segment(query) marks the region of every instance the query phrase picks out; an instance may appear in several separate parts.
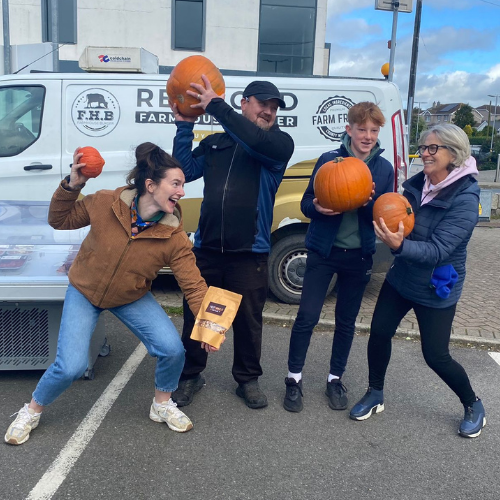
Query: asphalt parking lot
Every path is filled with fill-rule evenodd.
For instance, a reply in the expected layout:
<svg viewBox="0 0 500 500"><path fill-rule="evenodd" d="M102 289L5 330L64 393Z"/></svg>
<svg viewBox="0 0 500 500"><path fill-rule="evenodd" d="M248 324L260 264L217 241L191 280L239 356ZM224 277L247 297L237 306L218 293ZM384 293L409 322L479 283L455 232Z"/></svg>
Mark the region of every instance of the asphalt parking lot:
<svg viewBox="0 0 500 500"><path fill-rule="evenodd" d="M499 407L500 365L487 350L452 347L453 355L466 367L475 389L485 403L488 423L478 440L461 439L456 432L464 411L455 396L424 364L417 340L396 339L386 385L386 411L363 422L350 421L347 412L329 410L324 392L332 334L325 331L315 333L304 372L305 409L299 415L286 412L282 407L289 329L267 324L264 333L262 386L269 397L269 406L262 410L249 410L234 393L235 385L230 372L232 344L230 335L221 352L211 356L205 375L208 383L185 410L195 424L192 432L179 435L147 418L153 392L154 360L145 355L134 336L107 312L106 327L112 355L97 360L94 381L79 380L44 413L40 424L26 444L16 447L2 444L0 459L2 499L87 499L102 498L141 499L302 499L306 498L441 499L498 499L499 469L497 450L500 444ZM28 399L41 373L36 371L0 372L0 427L6 429L14 412ZM352 404L364 393L366 385L366 335L356 336L344 381ZM182 319L174 318L179 327Z"/></svg>

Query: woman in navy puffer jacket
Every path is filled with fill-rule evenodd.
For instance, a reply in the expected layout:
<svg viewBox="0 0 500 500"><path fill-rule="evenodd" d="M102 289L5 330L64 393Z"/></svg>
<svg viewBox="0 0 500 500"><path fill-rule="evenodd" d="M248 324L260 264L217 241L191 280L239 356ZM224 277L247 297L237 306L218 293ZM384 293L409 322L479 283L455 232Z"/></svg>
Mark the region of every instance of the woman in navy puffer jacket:
<svg viewBox="0 0 500 500"><path fill-rule="evenodd" d="M404 194L412 205L415 215L415 227L408 237L404 238L402 221L396 234L389 231L382 218L374 223L376 235L391 248L395 258L379 294L372 321L368 346L369 386L367 393L351 410L350 417L355 420L364 420L384 409L383 390L385 376L391 355L391 341L400 322L410 309L414 310L419 326L423 354L426 362L456 394L464 406L465 414L459 428L459 434L465 437L477 437L486 423L484 407L473 391L468 377L462 366L450 356L449 347L452 323L465 278L466 248L478 219L479 188L474 177L477 173L474 159L470 155L469 141L464 131L451 123L433 126L421 134L418 149L424 163L424 170L404 183Z"/></svg>

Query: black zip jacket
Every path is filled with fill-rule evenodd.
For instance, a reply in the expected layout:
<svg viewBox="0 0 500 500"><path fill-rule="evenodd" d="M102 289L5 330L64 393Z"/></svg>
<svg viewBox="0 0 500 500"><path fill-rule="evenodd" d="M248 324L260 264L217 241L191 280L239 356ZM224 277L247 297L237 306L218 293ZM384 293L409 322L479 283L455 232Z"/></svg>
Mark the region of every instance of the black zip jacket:
<svg viewBox="0 0 500 500"><path fill-rule="evenodd" d="M176 122L177 132L174 140L173 155L181 164L188 183L204 176L204 191L199 224L195 237L195 247L224 252L243 252L268 253L270 249L270 234L275 196L289 160L293 153L294 145L292 138L275 124L269 131L264 131L234 110L220 98L214 98L205 110L224 127L224 133L217 133L206 137L192 152L193 128L194 124L189 122Z"/></svg>

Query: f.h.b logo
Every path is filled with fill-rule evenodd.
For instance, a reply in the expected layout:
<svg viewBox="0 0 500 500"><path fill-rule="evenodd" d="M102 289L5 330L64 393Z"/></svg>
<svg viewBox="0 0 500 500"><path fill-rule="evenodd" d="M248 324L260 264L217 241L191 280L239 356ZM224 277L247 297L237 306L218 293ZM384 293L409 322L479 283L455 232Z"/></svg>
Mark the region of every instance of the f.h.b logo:
<svg viewBox="0 0 500 500"><path fill-rule="evenodd" d="M71 110L72 119L77 129L86 135L96 137L107 135L115 128L119 121L120 117L120 108L117 100L108 90L97 88L92 88L84 91L77 96L73 103Z"/></svg>

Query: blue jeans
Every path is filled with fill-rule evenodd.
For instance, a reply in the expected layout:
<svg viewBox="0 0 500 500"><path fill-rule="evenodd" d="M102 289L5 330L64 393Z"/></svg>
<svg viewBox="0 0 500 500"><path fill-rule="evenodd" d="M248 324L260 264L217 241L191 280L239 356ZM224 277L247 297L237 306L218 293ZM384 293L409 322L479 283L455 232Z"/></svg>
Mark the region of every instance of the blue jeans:
<svg viewBox="0 0 500 500"><path fill-rule="evenodd" d="M38 383L33 395L34 402L43 406L49 405L69 387L73 381L81 377L87 368L88 362L88 353L92 336L100 314L104 310L93 305L75 288L70 284L66 292L59 333L56 358L54 362L46 371ZM171 392L176 390L185 359L183 344L175 327L165 312L149 291L145 296L129 304L109 309L120 320L142 341L150 355L158 358L155 373L155 388L160 391Z"/></svg>
<svg viewBox="0 0 500 500"><path fill-rule="evenodd" d="M361 249L345 250L334 246L327 260L323 258L316 252L310 250L307 257L302 294L298 313L291 332L288 362L289 371L293 373L300 373L303 369L313 330L318 323L328 288L334 274L337 273L337 298L335 310L335 327L330 364L330 374L341 377L345 370L355 331L355 321L359 311L366 286L371 277L372 257L362 255Z"/></svg>

